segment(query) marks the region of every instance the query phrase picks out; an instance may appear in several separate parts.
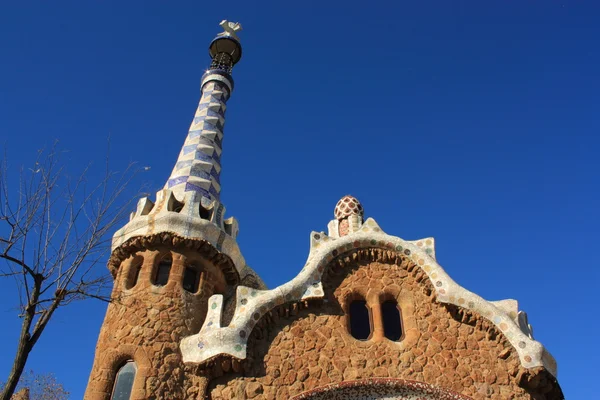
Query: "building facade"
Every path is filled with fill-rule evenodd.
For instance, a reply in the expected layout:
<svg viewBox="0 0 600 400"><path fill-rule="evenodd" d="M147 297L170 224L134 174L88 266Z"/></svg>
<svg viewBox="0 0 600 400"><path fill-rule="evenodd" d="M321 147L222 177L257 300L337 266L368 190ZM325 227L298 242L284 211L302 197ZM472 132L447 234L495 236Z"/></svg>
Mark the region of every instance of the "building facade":
<svg viewBox="0 0 600 400"><path fill-rule="evenodd" d="M489 302L456 284L436 261L434 238L409 241L384 233L373 218L365 218L361 203L347 195L337 203L326 233L313 232L307 262L292 281L268 290L258 275L247 266L236 241L238 225L234 218L225 218L225 207L220 201L221 156L226 103L233 90L232 68L241 59L240 24L222 21L223 31L208 46L212 64L202 79L200 102L186 139L169 179L154 201L148 198L140 200L128 223L114 235L109 267L114 279L113 297L100 332L95 357L85 396L85 400L206 399L562 399L555 360L533 336L526 317L515 300Z"/></svg>

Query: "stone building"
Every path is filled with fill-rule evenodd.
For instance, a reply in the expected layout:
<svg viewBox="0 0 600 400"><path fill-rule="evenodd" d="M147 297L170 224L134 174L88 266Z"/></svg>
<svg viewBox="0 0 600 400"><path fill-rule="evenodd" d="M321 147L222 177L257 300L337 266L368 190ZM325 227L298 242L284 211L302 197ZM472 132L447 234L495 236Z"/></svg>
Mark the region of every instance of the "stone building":
<svg viewBox="0 0 600 400"><path fill-rule="evenodd" d="M258 275L247 266L236 241L239 226L234 218L225 218L225 207L220 201L220 164L226 103L233 90L232 68L240 59L239 24L222 21L223 32L210 43L211 66L202 78L200 103L170 178L154 200L142 198L127 224L114 235L113 249L108 266L114 278L113 302L107 308L85 397L89 400L128 399L546 399L562 399L555 360L541 344L533 339L531 328L515 300L489 302L456 284L436 261L434 238L409 241L384 233L373 218L364 219L363 206L352 196L344 196L335 207L334 218L328 225L328 233L313 232L307 262L294 279L278 287L268 290Z"/></svg>

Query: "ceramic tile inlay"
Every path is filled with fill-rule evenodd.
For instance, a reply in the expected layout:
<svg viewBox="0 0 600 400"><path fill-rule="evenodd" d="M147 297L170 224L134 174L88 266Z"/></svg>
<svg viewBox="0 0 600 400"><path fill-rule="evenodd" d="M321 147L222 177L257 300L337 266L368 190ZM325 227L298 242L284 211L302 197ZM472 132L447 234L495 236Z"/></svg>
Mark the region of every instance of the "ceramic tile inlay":
<svg viewBox="0 0 600 400"><path fill-rule="evenodd" d="M292 398L291 400L471 400L469 397L443 389L427 383L388 378L373 378L363 380L351 381L347 381L308 391Z"/></svg>
<svg viewBox="0 0 600 400"><path fill-rule="evenodd" d="M322 298L324 294L321 279L323 273L329 262L342 253L355 249L376 248L392 250L410 258L414 263L426 273L435 289L438 301L455 305L471 310L492 322L507 338L518 354L521 364L526 368L543 367L556 376L556 362L543 346L529 335L530 330L519 325L517 302L513 300L501 302L490 302L462 287L453 281L435 260L434 238L426 238L415 241L408 241L386 234L373 219L369 217L358 230L342 237L332 238L324 233L312 232L310 238L310 250L307 262L298 275L290 281L272 290L259 290L241 286L237 287L237 303L233 318L228 326L221 326L223 295L213 295L209 300L209 308L205 323L198 334L183 339L180 346L185 362L201 363L221 354L226 354L242 360L246 357L247 339L257 321L266 313L281 304L314 298Z"/></svg>

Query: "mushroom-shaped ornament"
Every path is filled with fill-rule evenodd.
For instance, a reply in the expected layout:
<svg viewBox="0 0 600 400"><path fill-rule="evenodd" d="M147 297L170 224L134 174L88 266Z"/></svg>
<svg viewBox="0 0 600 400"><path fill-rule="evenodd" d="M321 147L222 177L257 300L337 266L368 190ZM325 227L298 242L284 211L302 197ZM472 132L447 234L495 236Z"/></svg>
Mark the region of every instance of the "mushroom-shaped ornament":
<svg viewBox="0 0 600 400"><path fill-rule="evenodd" d="M335 207L334 214L335 219L328 224L329 232L329 237L342 237L358 230L362 226L364 214L364 210L360 202L354 197L350 195L346 195L339 200Z"/></svg>

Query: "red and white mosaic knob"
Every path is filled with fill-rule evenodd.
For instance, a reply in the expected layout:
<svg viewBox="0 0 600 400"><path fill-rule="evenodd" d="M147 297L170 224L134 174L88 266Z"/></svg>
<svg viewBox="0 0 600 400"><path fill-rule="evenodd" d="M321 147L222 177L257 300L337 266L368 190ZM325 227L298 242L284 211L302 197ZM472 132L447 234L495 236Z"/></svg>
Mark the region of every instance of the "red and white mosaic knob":
<svg viewBox="0 0 600 400"><path fill-rule="evenodd" d="M364 210L361 204L354 196L347 195L342 198L337 203L334 211L334 215L337 220L341 220L351 215L358 215L362 218L364 215Z"/></svg>

